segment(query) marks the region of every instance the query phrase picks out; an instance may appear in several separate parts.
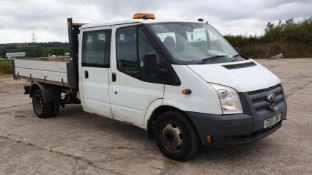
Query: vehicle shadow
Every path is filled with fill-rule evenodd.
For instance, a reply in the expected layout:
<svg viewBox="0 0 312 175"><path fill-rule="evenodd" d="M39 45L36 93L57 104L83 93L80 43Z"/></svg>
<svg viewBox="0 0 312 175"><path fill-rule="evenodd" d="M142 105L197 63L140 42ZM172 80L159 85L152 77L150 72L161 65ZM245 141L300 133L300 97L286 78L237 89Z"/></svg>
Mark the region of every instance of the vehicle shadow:
<svg viewBox="0 0 312 175"><path fill-rule="evenodd" d="M84 112L83 111L80 105L72 105L62 111L57 117L55 117L63 120L74 121L79 125L83 124L86 129L96 132L108 133L112 135L117 139L124 139L129 141L129 143L137 144L137 147L140 148L144 147L145 149L140 151L147 154L159 154L154 156L165 161L168 160L164 157L162 157L154 141L148 139L146 131L138 127L125 123L111 119ZM182 165L186 163L188 164L192 164L196 162L209 162L211 163L216 162L231 163L237 160L249 160L254 161L261 158L261 152L264 152L267 147L270 147L270 139L263 139L253 143L241 145L236 145L217 148L215 147L201 147L196 155L192 160L185 162L176 162L176 166Z"/></svg>
<svg viewBox="0 0 312 175"><path fill-rule="evenodd" d="M261 149L263 149L267 146L268 146L266 143L261 140L254 143L239 145L235 145L223 147L201 147L198 152L194 160L209 160L207 161L214 160L233 160L237 159L248 158L251 154L255 154L255 152L260 151L261 153Z"/></svg>
<svg viewBox="0 0 312 175"><path fill-rule="evenodd" d="M91 114L83 111L81 105L69 105L66 108L61 110L59 115L52 118L56 118L64 120L68 120L78 125L82 125L83 124L85 128L90 130L99 131L99 130L104 133L116 134L116 137L121 137L139 141L146 140L148 140L147 135L147 133L142 129L136 126L126 123L109 118L104 117L96 114Z"/></svg>

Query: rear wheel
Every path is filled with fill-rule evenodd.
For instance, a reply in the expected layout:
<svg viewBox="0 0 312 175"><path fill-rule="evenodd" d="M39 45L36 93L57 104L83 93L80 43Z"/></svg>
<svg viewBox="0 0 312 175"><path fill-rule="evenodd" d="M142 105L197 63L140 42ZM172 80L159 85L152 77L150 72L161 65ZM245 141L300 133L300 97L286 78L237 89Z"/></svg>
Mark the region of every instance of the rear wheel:
<svg viewBox="0 0 312 175"><path fill-rule="evenodd" d="M52 106L50 114L52 116L56 116L58 113L60 109L60 104L57 102L52 102L51 105Z"/></svg>
<svg viewBox="0 0 312 175"><path fill-rule="evenodd" d="M51 115L52 107L53 107L51 103L46 103L44 100L42 93L40 89L36 89L38 90L35 90L32 96L32 99L33 109L36 115L40 118L45 118L50 116Z"/></svg>
<svg viewBox="0 0 312 175"><path fill-rule="evenodd" d="M176 111L169 111L160 115L157 121L155 129L156 133L154 133L157 144L161 152L167 157L171 159L178 160L186 160L190 158L195 155L199 147L199 140L194 128L184 114Z"/></svg>

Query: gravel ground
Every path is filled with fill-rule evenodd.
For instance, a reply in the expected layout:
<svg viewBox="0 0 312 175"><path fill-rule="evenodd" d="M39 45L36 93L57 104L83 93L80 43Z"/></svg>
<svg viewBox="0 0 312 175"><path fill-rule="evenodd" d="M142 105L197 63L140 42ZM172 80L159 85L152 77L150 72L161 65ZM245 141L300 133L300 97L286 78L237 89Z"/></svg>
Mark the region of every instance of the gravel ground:
<svg viewBox="0 0 312 175"><path fill-rule="evenodd" d="M288 108L288 120L283 122L283 127L273 134L255 143L227 148L201 148L195 158L187 162L178 162L169 160L161 155L154 141L148 140L145 131L130 125L109 119L85 113L79 105L70 105L63 109L57 117L46 119L40 119L35 116L32 110L31 99L23 93L23 84L28 83L21 80L15 82L11 77L0 75L0 174L114 174L183 174L282 174L312 174L312 116L312 59L287 59L283 60L258 60L282 79L287 96Z"/></svg>

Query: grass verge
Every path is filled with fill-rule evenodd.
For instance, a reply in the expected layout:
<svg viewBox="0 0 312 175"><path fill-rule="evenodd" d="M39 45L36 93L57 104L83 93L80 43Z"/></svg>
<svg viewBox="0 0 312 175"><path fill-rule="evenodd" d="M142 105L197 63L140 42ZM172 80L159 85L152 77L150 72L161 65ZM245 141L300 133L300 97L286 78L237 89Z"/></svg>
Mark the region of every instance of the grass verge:
<svg viewBox="0 0 312 175"><path fill-rule="evenodd" d="M3 74L11 74L12 72L12 61L10 60L0 60L0 75Z"/></svg>

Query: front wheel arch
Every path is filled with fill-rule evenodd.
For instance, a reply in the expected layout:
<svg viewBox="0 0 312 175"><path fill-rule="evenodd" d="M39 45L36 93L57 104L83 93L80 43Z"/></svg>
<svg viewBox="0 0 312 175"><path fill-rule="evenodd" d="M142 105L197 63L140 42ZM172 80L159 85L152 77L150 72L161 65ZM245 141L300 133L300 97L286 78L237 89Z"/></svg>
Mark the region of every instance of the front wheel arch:
<svg viewBox="0 0 312 175"><path fill-rule="evenodd" d="M171 111L175 111L180 113L184 115L182 116L185 116L187 120L193 127L194 128L197 135L199 138L199 134L198 131L193 123L187 114L183 111L177 108L172 106L167 106L167 105L165 106L160 106L154 110L149 119L147 123L147 128L148 136L150 139L154 139L153 129L153 125L154 125L160 115L165 112Z"/></svg>

